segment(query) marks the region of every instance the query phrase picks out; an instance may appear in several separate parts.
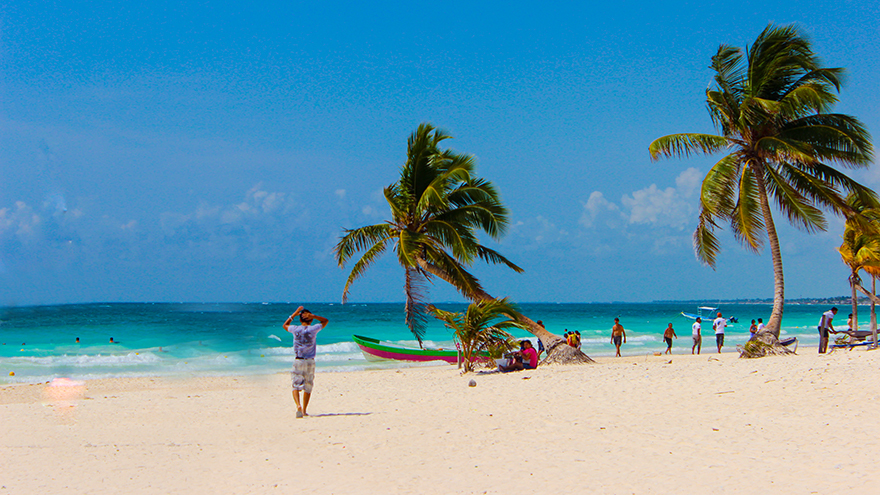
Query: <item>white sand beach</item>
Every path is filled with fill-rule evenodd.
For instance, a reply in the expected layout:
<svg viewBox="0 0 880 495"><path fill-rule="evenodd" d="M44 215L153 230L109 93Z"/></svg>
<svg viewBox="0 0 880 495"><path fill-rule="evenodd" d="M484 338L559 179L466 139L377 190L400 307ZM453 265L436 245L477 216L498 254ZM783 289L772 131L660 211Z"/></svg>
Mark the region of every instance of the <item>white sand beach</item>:
<svg viewBox="0 0 880 495"><path fill-rule="evenodd" d="M880 452L874 424L880 413L876 387L880 353L855 350L816 356L815 348L802 348L799 356L741 360L735 353L604 358L596 365L542 368L520 373L460 375L452 366L395 370L317 374L310 418L296 419L286 372L270 376L173 379L146 378L97 380L75 387L20 385L0 387L0 493L513 493L877 493L880 488L874 468Z"/></svg>

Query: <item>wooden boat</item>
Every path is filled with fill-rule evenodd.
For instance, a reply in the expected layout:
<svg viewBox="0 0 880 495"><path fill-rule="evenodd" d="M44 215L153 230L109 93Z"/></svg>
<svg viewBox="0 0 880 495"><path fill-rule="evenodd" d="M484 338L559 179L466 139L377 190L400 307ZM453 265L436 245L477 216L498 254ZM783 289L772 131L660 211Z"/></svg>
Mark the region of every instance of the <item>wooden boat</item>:
<svg viewBox="0 0 880 495"><path fill-rule="evenodd" d="M374 361L392 360L421 362L432 361L443 361L454 364L458 363L458 351L455 349L423 349L398 345L363 336L353 335L353 340L360 348L367 360Z"/></svg>

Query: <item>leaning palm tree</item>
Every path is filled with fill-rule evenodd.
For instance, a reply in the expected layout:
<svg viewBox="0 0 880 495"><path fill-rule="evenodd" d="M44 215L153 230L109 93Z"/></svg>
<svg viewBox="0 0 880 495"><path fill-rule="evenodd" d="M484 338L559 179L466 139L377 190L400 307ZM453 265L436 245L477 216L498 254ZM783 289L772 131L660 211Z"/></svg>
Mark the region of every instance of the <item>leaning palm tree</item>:
<svg viewBox="0 0 880 495"><path fill-rule="evenodd" d="M506 329L522 329L524 325L509 315L517 315L518 311L508 299L503 299L487 299L471 303L465 313L452 312L441 310L432 306L430 308L432 315L445 323L448 328L452 329L461 345L464 373L473 371L475 363L481 354L493 348L502 347L509 348L513 346L514 338Z"/></svg>
<svg viewBox="0 0 880 495"><path fill-rule="evenodd" d="M689 156L696 153L727 152L710 170L702 183L698 226L694 234L695 251L701 261L714 268L720 247L714 232L720 220L729 223L736 238L746 247L755 252L761 251L765 239L769 242L774 272L774 303L766 331L778 339L784 305L784 279L780 247L772 212L771 200L788 221L800 229L810 233L825 230L828 225L821 209L828 209L837 214L848 214L850 210L844 199L847 193L854 193L865 201L875 201L875 194L832 166L836 164L848 168L868 167L873 150L869 134L862 123L852 116L828 112L837 100L843 68L823 68L807 40L793 27L777 27L770 25L759 36L752 47L743 50L726 45L720 46L710 65L715 74L714 83L706 92L708 111L720 135L692 133L665 136L651 143L649 149L652 158Z"/></svg>
<svg viewBox="0 0 880 495"><path fill-rule="evenodd" d="M436 277L452 285L465 297L473 301L495 299L487 294L475 276L467 270L478 259L491 263L504 265L520 273L522 269L496 251L481 245L477 237L477 231L483 231L494 239L499 239L508 225L507 213L493 184L475 175L475 160L473 156L442 149L440 144L450 136L428 124L421 124L408 140L407 158L400 172L400 179L383 190L391 211L391 219L379 224L346 230L335 248L336 261L341 268L360 251L365 252L354 264L343 290L343 303L347 300L352 283L363 275L369 267L390 248L395 251L399 264L404 268L405 318L408 326L421 344L427 319L426 283ZM553 360L565 362L591 361L587 356L564 349L564 339L554 335L524 316L518 314L517 319L544 343L550 359L551 350L556 349Z"/></svg>

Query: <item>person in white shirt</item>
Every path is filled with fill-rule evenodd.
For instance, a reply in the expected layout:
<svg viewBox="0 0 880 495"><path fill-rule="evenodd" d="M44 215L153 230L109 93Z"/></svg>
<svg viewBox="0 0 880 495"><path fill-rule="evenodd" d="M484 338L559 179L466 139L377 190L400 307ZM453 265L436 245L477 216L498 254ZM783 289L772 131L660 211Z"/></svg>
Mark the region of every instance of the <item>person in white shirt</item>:
<svg viewBox="0 0 880 495"><path fill-rule="evenodd" d="M721 349L724 343L724 334L725 328L727 324L727 320L722 317L722 313L718 312L717 317L713 322L713 328L715 332L717 348L718 348L718 353L721 353Z"/></svg>
<svg viewBox="0 0 880 495"><path fill-rule="evenodd" d="M692 354L694 354L694 350L696 350L696 354L700 354L701 346L701 318L697 317L695 322L692 326L693 338Z"/></svg>
<svg viewBox="0 0 880 495"><path fill-rule="evenodd" d="M765 326L763 322L762 318L758 318L757 323L758 321L756 334L758 334L762 332L764 330Z"/></svg>
<svg viewBox="0 0 880 495"><path fill-rule="evenodd" d="M820 335L819 346L818 353L826 353L829 336L829 332L833 333L837 333L833 327L832 321L838 310L836 307L832 307L830 310L823 313L818 326L819 335Z"/></svg>

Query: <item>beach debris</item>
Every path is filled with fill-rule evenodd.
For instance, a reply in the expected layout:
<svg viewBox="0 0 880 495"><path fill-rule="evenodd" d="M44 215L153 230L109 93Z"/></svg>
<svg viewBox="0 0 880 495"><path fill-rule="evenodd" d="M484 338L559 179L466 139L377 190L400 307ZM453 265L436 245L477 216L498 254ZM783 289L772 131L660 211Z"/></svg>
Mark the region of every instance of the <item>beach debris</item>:
<svg viewBox="0 0 880 495"><path fill-rule="evenodd" d="M523 380L527 380L531 378L531 376L526 376L521 379Z"/></svg>
<svg viewBox="0 0 880 495"><path fill-rule="evenodd" d="M672 360L670 360L665 364L672 364Z"/></svg>
<svg viewBox="0 0 880 495"><path fill-rule="evenodd" d="M15 375L14 371L10 371L9 374L9 376L15 376Z"/></svg>
<svg viewBox="0 0 880 495"><path fill-rule="evenodd" d="M653 352L653 355L656 356L661 356L662 354L661 352L657 351Z"/></svg>
<svg viewBox="0 0 880 495"><path fill-rule="evenodd" d="M477 385L476 381L473 379L472 379L468 382L468 386L471 387L476 387Z"/></svg>

